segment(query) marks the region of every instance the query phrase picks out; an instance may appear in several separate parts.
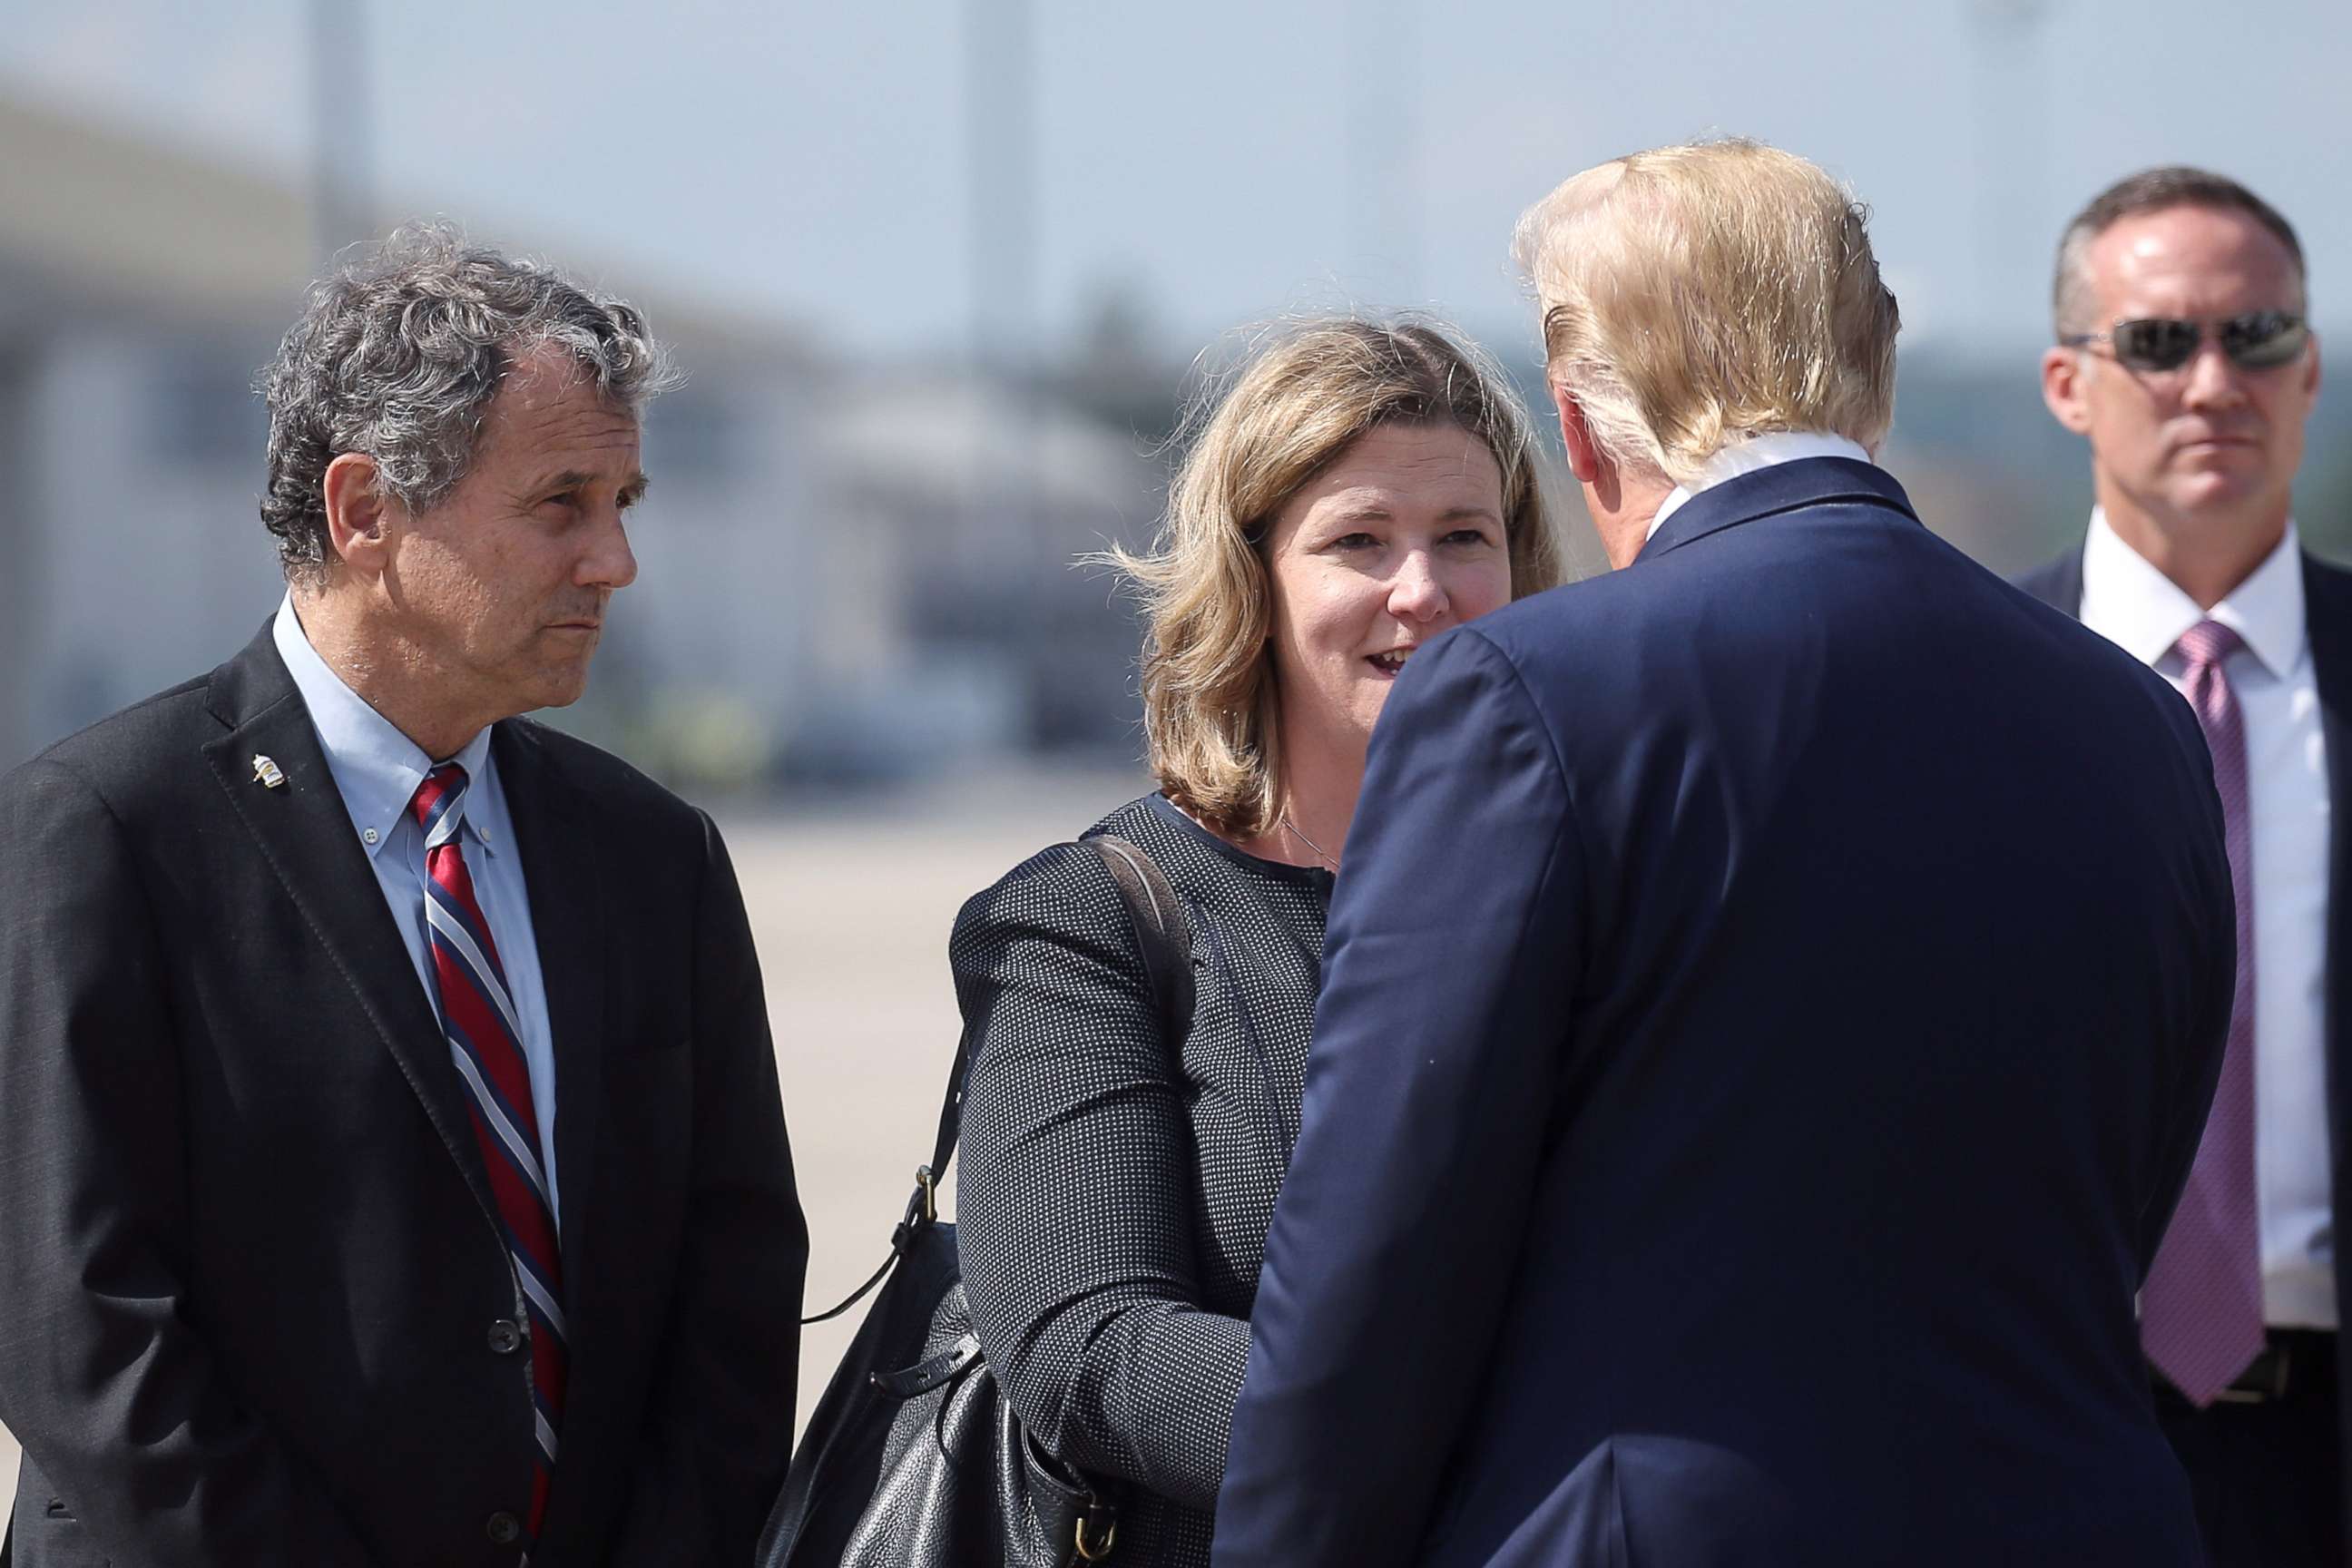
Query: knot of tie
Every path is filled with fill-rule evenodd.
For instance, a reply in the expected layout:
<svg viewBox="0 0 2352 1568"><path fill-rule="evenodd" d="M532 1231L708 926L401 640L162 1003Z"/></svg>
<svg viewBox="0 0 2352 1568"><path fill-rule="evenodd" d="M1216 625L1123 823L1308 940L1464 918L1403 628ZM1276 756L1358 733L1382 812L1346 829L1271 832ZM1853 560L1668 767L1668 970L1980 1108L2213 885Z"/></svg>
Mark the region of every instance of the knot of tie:
<svg viewBox="0 0 2352 1568"><path fill-rule="evenodd" d="M2243 647L2243 640L2236 631L2225 625L2208 619L2198 623L2180 637L2175 645L2191 671L2201 668L2218 668L2229 655Z"/></svg>
<svg viewBox="0 0 2352 1568"><path fill-rule="evenodd" d="M462 822L461 805L468 782L463 766L451 762L435 767L420 784L410 804L410 811L424 832L427 850L438 847L454 838Z"/></svg>

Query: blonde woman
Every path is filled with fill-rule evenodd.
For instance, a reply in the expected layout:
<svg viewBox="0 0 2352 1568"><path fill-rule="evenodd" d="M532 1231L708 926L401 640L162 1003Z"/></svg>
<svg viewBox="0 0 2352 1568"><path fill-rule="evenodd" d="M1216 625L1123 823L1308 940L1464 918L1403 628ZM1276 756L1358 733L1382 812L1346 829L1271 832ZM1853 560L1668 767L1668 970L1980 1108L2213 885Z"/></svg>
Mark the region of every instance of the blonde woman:
<svg viewBox="0 0 2352 1568"><path fill-rule="evenodd" d="M1265 1237L1297 1129L1328 899L1360 786L1369 737L1399 668L1447 628L1558 582L1561 571L1524 409L1481 356L1433 327L1333 320L1303 325L1260 350L1200 425L1176 481L1158 552L1121 558L1150 609L1142 687L1150 761L1161 787L1096 825L1150 854L1187 907L1196 985L1184 1037L1165 1037L1125 905L1100 857L1072 844L1047 849L970 901L957 923L950 952L973 1057L963 1117L959 1233L971 1316L990 1363L1033 1440L1117 1496L1120 1563L1204 1564Z"/></svg>

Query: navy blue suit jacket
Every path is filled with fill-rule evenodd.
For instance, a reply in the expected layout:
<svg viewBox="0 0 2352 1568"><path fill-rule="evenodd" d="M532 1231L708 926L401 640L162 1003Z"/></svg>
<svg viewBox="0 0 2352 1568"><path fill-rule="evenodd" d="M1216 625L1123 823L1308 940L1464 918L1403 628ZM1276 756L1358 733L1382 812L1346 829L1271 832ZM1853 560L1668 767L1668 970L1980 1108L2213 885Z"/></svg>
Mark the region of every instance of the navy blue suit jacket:
<svg viewBox="0 0 2352 1568"><path fill-rule="evenodd" d="M1379 727L1334 905L1300 1140L1270 1237L1217 1522L1218 1564L2191 1564L2202 1560L2185 1485L2154 1419L2133 1300L2195 1152L2228 1025L2235 939L2219 805L2194 715L2152 671L1935 539L1884 470L1825 458L1747 474L1689 500L1627 570L1524 601L1439 639L1407 666Z"/></svg>

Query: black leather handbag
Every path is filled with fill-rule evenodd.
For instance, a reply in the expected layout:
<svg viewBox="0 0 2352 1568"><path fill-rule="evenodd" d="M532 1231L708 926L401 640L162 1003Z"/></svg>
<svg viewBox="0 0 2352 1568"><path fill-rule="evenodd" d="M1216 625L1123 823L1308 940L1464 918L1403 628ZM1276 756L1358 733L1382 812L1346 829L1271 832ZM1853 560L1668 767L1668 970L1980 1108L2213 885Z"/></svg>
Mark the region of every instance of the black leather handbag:
<svg viewBox="0 0 2352 1568"><path fill-rule="evenodd" d="M757 1568L1061 1568L1108 1560L1116 1547L1117 1507L1105 1489L1043 1451L1024 1429L989 1370L970 1321L952 1223L939 1218L935 1186L958 1142L970 1044L968 1034L958 1042L930 1163L918 1169L916 1188L892 1237L890 1258L847 1301L804 1322L837 1317L879 1286L880 1291L813 1415L757 1548ZM1165 1039L1181 1040L1193 1008L1190 926L1181 903L1150 857L1124 839L1104 835L1082 841L1100 855L1117 881L1139 938Z"/></svg>

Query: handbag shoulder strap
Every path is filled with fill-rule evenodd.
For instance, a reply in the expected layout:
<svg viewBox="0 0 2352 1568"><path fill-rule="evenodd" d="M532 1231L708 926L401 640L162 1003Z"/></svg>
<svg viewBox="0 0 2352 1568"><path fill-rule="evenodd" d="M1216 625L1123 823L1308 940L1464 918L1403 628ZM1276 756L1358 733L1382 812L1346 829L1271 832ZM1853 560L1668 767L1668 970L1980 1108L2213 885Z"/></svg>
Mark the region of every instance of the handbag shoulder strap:
<svg viewBox="0 0 2352 1568"><path fill-rule="evenodd" d="M1144 957L1148 984L1167 1039L1179 1043L1191 1028L1195 999L1191 957L1191 926L1182 902L1156 862L1141 848L1117 836L1098 835L1082 841L1099 856L1118 887ZM956 1151L970 1067L971 1035L968 1028L961 1033L941 1104L930 1162L918 1170L916 1188L892 1239L892 1251L874 1275L842 1302L823 1313L801 1320L805 1326L843 1315L883 1282L917 1231L937 1220L936 1185Z"/></svg>
<svg viewBox="0 0 2352 1568"><path fill-rule="evenodd" d="M1179 1042L1190 1030L1194 1005L1190 923L1182 901L1150 854L1125 838L1105 834L1081 840L1099 857L1116 882L1144 956L1149 986L1167 1039ZM929 1170L935 1178L943 1173L957 1146L970 1061L969 1030L961 1035L939 1117Z"/></svg>
<svg viewBox="0 0 2352 1568"><path fill-rule="evenodd" d="M1190 922L1182 901L1150 855L1127 839L1105 834L1081 840L1100 858L1118 887L1144 957L1148 984L1167 1039L1179 1042L1190 1030L1194 1004ZM935 1178L943 1173L957 1146L970 1061L969 1030L961 1035L940 1113L929 1169Z"/></svg>
<svg viewBox="0 0 2352 1568"><path fill-rule="evenodd" d="M1129 840L1111 835L1099 835L1080 841L1095 851L1113 876L1144 956L1149 987L1162 1024L1164 1038L1179 1042L1190 1030L1194 1004L1190 922L1182 901L1151 856ZM930 1171L942 1173L957 1145L970 1060L969 1031L961 1035L938 1122Z"/></svg>
<svg viewBox="0 0 2352 1568"><path fill-rule="evenodd" d="M1191 949L1192 932L1185 907L1159 866L1147 852L1125 838L1105 834L1085 840L1097 852L1117 882L1144 956L1148 980L1167 1041L1179 1042L1190 1032L1195 1000Z"/></svg>

